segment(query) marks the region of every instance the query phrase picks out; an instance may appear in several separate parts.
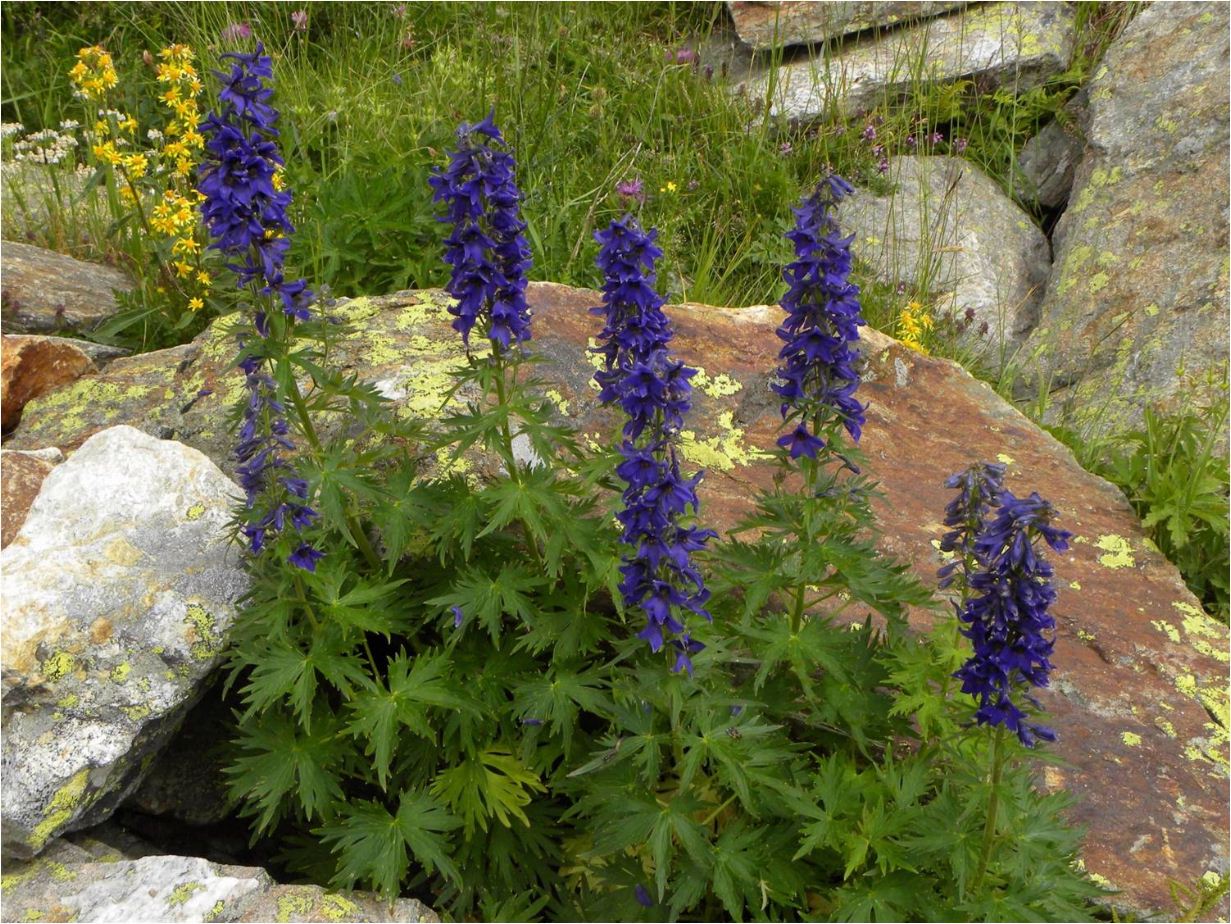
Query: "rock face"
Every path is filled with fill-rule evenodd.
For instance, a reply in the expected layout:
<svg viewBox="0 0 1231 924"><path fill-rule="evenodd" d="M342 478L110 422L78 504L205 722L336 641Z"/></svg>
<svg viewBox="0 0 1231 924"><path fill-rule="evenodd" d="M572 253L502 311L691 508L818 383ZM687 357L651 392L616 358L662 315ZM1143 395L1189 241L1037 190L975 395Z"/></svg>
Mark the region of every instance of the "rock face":
<svg viewBox="0 0 1231 924"><path fill-rule="evenodd" d="M136 921L191 922L270 921L334 922L338 921L439 922L438 917L414 899L400 899L391 904L365 892L345 896L313 886L278 886L262 868L221 865L198 857L146 855L134 858L115 852L94 852L67 841L59 841L44 856L28 862L6 864L4 894L7 920L116 922L120 924Z"/></svg>
<svg viewBox="0 0 1231 924"><path fill-rule="evenodd" d="M64 456L59 450L53 448L49 453L43 453L0 450L0 548L7 546L17 534L25 520L30 507L38 493L46 476Z"/></svg>
<svg viewBox="0 0 1231 924"><path fill-rule="evenodd" d="M817 3L810 0L728 0L727 7L740 40L756 51L769 50L776 47L820 43L841 36L880 26L890 26L904 21L926 18L964 6L964 2L852 2L845 1Z"/></svg>
<svg viewBox="0 0 1231 924"><path fill-rule="evenodd" d="M836 109L845 115L900 98L917 81L945 82L972 76L991 86L1009 86L1021 91L1042 84L1048 77L1067 69L1074 43L1074 12L1071 4L1060 2L977 4L958 14L906 26L884 36L845 46L830 54L790 61L771 73L765 69L734 87L753 100L765 100L772 80L771 114L795 121L812 121Z"/></svg>
<svg viewBox="0 0 1231 924"><path fill-rule="evenodd" d="M0 318L6 333L48 333L68 331L89 331L117 312L114 290L129 290L132 284L124 274L112 268L84 262L68 256L26 244L5 240L0 247L0 274L2 278Z"/></svg>
<svg viewBox="0 0 1231 924"><path fill-rule="evenodd" d="M1019 156L1019 174L1015 178L1016 194L1024 201L1036 203L1047 209L1055 209L1064 205L1069 197L1076 168L1083 155L1088 121L1088 106L1086 93L1082 90L1064 108L1058 116L1025 144Z"/></svg>
<svg viewBox="0 0 1231 924"><path fill-rule="evenodd" d="M1090 111L1087 149L1075 175L1072 197L1054 233L1055 263L1043 300L1040 324L1023 353L1039 386L1053 391L1055 419L1086 433L1125 429L1138 421L1144 405L1178 408L1194 401L1194 389L1204 374L1226 375L1228 317L1228 129L1229 85L1228 7L1221 3L1158 3L1141 12L1109 48L1088 89Z"/></svg>
<svg viewBox="0 0 1231 924"><path fill-rule="evenodd" d="M998 185L972 164L959 158L905 156L892 158L888 175L896 184L894 193L880 198L862 190L842 203L837 217L845 233L854 234L853 253L873 266L878 277L890 283L924 284L934 297L933 316L966 324L965 340L980 352L998 355L1002 346L1014 346L1035 325L1041 293L1050 268L1048 240L1034 222L1003 193Z"/></svg>
<svg viewBox="0 0 1231 924"><path fill-rule="evenodd" d="M875 505L886 551L911 561L924 581L934 581L948 475L979 459L1004 461L1013 491L1037 490L1054 503L1077 536L1070 553L1054 556L1061 589L1053 688L1042 697L1061 738L1055 749L1066 765L1046 771L1046 785L1068 789L1080 799L1073 819L1088 828L1085 856L1089 869L1125 891L1121 899L1140 909L1170 909L1168 877L1186 881L1208 869L1226 868L1227 629L1205 618L1175 570L1151 545L1121 493L1079 467L1066 449L953 363L919 355L875 331L866 331L867 379L858 396L870 405L862 448L884 495ZM760 458L780 433L778 400L769 388L778 348L779 308L670 307L679 357L704 369L694 380L696 401L682 450L691 464L709 471L701 487L705 525L728 530L746 510L757 489L771 485L774 469ZM195 360L175 350L143 357L147 388L137 397L120 386L132 376L127 359L33 403L12 440L75 446L95 427L124 420L154 432L173 427L176 437L228 461L225 414L242 393L241 377L231 368L233 340L216 325L193 346ZM448 373L466 363L439 291L351 301L332 310L355 325L335 346L338 365L378 385L402 414L438 414L451 382ZM535 316L534 350L545 360L537 369L560 413L596 443L608 440L617 422L596 410L586 346L598 329L586 309L599 303L598 293L534 283L528 293ZM943 609L913 615L919 627L947 617ZM90 402L90 415L75 411L81 402ZM184 406L204 388L211 394Z"/></svg>
<svg viewBox="0 0 1231 924"><path fill-rule="evenodd" d="M226 528L237 489L204 454L180 444L161 441L130 427L117 427L96 435L48 475L18 535L0 555L5 578L1 689L3 694L2 796L3 848L7 856L27 857L38 852L56 835L103 820L137 784L153 756L175 729L216 663L246 581L237 550L228 544Z"/></svg>
<svg viewBox="0 0 1231 924"><path fill-rule="evenodd" d="M3 353L0 359L0 427L7 432L15 427L28 400L61 385L72 381L95 367L90 357L70 341L60 338L3 335Z"/></svg>

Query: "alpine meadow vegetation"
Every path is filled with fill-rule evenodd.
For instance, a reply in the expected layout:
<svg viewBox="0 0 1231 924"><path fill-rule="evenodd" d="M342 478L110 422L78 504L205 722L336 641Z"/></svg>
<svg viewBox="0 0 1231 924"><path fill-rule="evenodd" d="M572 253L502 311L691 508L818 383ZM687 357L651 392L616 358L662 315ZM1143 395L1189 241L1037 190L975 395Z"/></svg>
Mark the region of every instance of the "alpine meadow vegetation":
<svg viewBox="0 0 1231 924"><path fill-rule="evenodd" d="M466 352L446 409L424 420L400 418L373 387L330 368L329 344L347 320L285 270L293 235L271 61L261 45L224 56L216 108L202 121L201 215L238 294L236 365L249 387L233 418L245 499L234 515L253 581L228 659L227 686L237 704L230 793L256 838L273 846L285 875L331 886L416 896L453 919L683 920L1086 920L1102 892L1082 874L1064 793L1043 794L1031 784L1038 739L1048 739L1028 690L1047 681L1053 593L1041 546L1064 547L1057 514L1037 494L1021 500L1004 489L994 464L954 475L947 604L879 549L869 501L877 489L858 447L864 416L855 351L863 318L848 247L831 207L853 189L832 172L815 177L794 214L776 383L783 419L775 482L731 537L716 536L676 444L689 414L692 370L671 353L672 328L657 287L662 238L642 225L635 189L623 196L631 209L593 233L603 294L593 313L597 394L618 419L604 447L592 448L554 412L535 376L534 320L524 296L533 255L513 148L491 114L457 128L452 149L419 190L436 204L454 328ZM909 608L935 609L936 629L920 636L905 625ZM459 463L477 452L494 464L473 469Z"/></svg>

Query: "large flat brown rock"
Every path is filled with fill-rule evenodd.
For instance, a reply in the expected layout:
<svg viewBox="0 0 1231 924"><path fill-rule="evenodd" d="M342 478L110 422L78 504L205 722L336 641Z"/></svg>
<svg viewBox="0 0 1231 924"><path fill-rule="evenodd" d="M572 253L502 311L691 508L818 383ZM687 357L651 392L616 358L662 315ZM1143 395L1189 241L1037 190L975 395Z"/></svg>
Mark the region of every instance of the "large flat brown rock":
<svg viewBox="0 0 1231 924"><path fill-rule="evenodd" d="M132 284L125 274L114 268L86 262L57 252L23 243L5 240L0 245L0 274L3 280L1 320L6 333L45 333L91 330L114 315L118 309L114 292L131 290Z"/></svg>
<svg viewBox="0 0 1231 924"><path fill-rule="evenodd" d="M2 335L2 352L0 356L0 426L5 432L16 426L28 401L59 386L73 381L86 372L95 369L91 358L70 340L52 337L10 335Z"/></svg>
<svg viewBox="0 0 1231 924"><path fill-rule="evenodd" d="M905 21L930 17L966 5L962 2L900 2L850 2L843 0L819 3L814 0L728 0L727 7L741 41L758 51L784 46L819 43L841 36L873 28L893 25Z"/></svg>
<svg viewBox="0 0 1231 924"><path fill-rule="evenodd" d="M859 396L870 404L863 449L884 496L875 504L885 550L910 561L922 579L934 582L948 475L975 461L999 459L1008 466L1008 486L1016 492L1039 491L1055 505L1076 537L1070 553L1054 556L1060 590L1054 685L1042 695L1060 737L1055 750L1065 765L1044 771L1044 783L1079 797L1073 820L1088 828L1085 855L1089 870L1122 890L1123 904L1170 913L1169 879L1190 882L1204 871L1227 869L1227 630L1203 615L1176 571L1152 546L1120 492L1079 467L1069 451L953 362L918 355L878 332L865 331L867 374ZM702 368L684 454L709 472L702 486L703 519L718 530L730 528L748 508L757 489L770 484L774 469L758 456L779 434L778 401L769 388L779 342L774 334L781 309L670 306L679 357ZM77 445L91 429L123 422L194 445L228 466L227 408L241 395L242 379L230 366L235 339L216 325L193 346L123 361L31 403L11 445ZM448 371L464 362L439 291L351 301L333 310L352 319L356 330L337 345L336 360L378 385L404 413L435 414L449 385ZM536 283L530 289L541 375L552 383L547 396L595 442L607 441L614 421L597 411L590 379L594 368L583 351L599 327L586 309L600 301L597 293ZM942 610L913 617L921 628L944 616Z"/></svg>

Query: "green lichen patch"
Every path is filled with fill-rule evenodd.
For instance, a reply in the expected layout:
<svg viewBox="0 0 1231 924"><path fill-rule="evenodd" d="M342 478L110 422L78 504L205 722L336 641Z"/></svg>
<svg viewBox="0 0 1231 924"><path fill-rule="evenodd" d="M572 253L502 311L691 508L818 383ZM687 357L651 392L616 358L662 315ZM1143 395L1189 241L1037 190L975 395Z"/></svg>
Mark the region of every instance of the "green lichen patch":
<svg viewBox="0 0 1231 924"><path fill-rule="evenodd" d="M1125 537L1113 534L1107 534L1099 537L1094 546L1105 553L1099 556L1098 562L1109 569L1117 569L1135 566L1130 542Z"/></svg>
<svg viewBox="0 0 1231 924"><path fill-rule="evenodd" d="M223 646L223 640L217 628L216 618L197 602L187 605L185 622L189 627L190 650L193 658L199 661L209 660L217 654Z"/></svg>
<svg viewBox="0 0 1231 924"><path fill-rule="evenodd" d="M40 850L54 834L58 833L75 815L87 800L85 796L89 778L89 768L84 768L79 771L55 793L42 820L30 833L29 844L36 851Z"/></svg>
<svg viewBox="0 0 1231 924"><path fill-rule="evenodd" d="M182 884L173 889L167 901L167 906L173 908L186 904L195 892L205 889L203 883L192 881Z"/></svg>
<svg viewBox="0 0 1231 924"><path fill-rule="evenodd" d="M197 503L190 506L185 513L185 518L190 521L194 521L200 519L204 514L206 510L205 504L201 503Z"/></svg>
<svg viewBox="0 0 1231 924"><path fill-rule="evenodd" d="M110 680L115 683L122 684L126 682L132 670L130 662L123 662L112 669L109 674Z"/></svg>
<svg viewBox="0 0 1231 924"><path fill-rule="evenodd" d="M326 893L321 900L319 911L326 918L332 921L355 920L359 915L361 910L357 904L336 893Z"/></svg>
<svg viewBox="0 0 1231 924"><path fill-rule="evenodd" d="M76 658L67 652L59 650L54 652L40 664L40 672L47 681L54 682L61 680L76 668Z"/></svg>
<svg viewBox="0 0 1231 924"><path fill-rule="evenodd" d="M313 903L307 896L293 892L288 892L278 898L275 914L275 921L284 924L297 916L306 916L312 911Z"/></svg>

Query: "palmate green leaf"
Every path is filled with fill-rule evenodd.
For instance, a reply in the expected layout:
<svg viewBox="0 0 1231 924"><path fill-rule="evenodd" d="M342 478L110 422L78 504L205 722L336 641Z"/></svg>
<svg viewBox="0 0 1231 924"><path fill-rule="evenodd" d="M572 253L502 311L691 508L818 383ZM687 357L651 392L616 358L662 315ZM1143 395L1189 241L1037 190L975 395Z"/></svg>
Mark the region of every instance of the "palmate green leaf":
<svg viewBox="0 0 1231 924"><path fill-rule="evenodd" d="M736 920L742 919L745 905L760 909L763 898L760 882L764 858L761 846L761 832L755 828L745 826L743 822L734 822L723 831L713 849L712 887L727 912Z"/></svg>
<svg viewBox="0 0 1231 924"><path fill-rule="evenodd" d="M245 721L276 703L286 701L307 732L311 730L311 721L319 682L318 675L348 698L358 689L368 688L371 683L360 661L336 626L315 632L306 653L297 643L279 640L251 646L251 659L254 665L241 694L247 707L244 714Z"/></svg>
<svg viewBox="0 0 1231 924"><path fill-rule="evenodd" d="M370 883L388 899L396 898L410 866L410 854L421 865L455 881L460 881L460 873L449 858L449 843L446 835L460 826L460 822L428 794L406 791L401 794L396 816L378 802L358 801L348 804L334 821L315 831L339 855L338 872L332 883L336 887L351 888L358 882Z"/></svg>
<svg viewBox="0 0 1231 924"><path fill-rule="evenodd" d="M488 831L488 820L493 818L508 828L514 818L528 826L529 820L524 810L535 792L544 792L545 788L537 774L527 768L507 749L492 746L439 773L431 787L432 794L440 798L465 822L465 836L469 839L476 827Z"/></svg>
<svg viewBox="0 0 1231 924"><path fill-rule="evenodd" d="M339 727L333 716L321 710L316 717L314 734L304 731L290 718L272 710L241 724L238 731L238 747L241 754L227 770L231 795L247 804L246 814L256 815L255 827L258 833L267 832L295 803L308 820L328 814L328 809L344 798L341 786L333 771L341 762L345 746L338 737Z"/></svg>
<svg viewBox="0 0 1231 924"><path fill-rule="evenodd" d="M530 569L510 562L493 575L475 568L466 568L454 583L451 592L428 599L426 604L446 610L456 605L461 608L464 620L477 620L494 640L500 638L502 618L506 615L525 621L535 613L534 591L546 584L546 579Z"/></svg>
<svg viewBox="0 0 1231 924"><path fill-rule="evenodd" d="M603 711L609 706L609 699L604 693L605 682L596 669L581 673L561 667L556 667L521 684L515 690L514 708L519 718L535 720L546 724L551 732L561 736L565 753L569 752L578 717L582 710L594 713Z"/></svg>
<svg viewBox="0 0 1231 924"><path fill-rule="evenodd" d="M352 736L366 739L365 752L373 758L378 780L382 788L386 788L395 751L400 743L403 728L434 743L437 734L429 719L429 708L476 711L475 705L458 690L450 678L452 668L447 655L427 653L412 658L403 650L388 662L385 682L374 686L357 696L350 705L351 720L345 728Z"/></svg>

